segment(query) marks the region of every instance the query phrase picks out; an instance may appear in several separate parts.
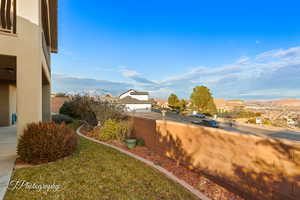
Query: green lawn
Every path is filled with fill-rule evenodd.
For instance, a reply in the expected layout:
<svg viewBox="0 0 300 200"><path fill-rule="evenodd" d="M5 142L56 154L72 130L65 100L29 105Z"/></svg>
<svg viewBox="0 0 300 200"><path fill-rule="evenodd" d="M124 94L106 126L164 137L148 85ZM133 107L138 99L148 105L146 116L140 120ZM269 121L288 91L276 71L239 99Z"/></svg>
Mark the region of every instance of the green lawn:
<svg viewBox="0 0 300 200"><path fill-rule="evenodd" d="M81 137L78 151L71 157L52 163L36 167L18 169L14 174L12 180L24 180L31 183L42 184L59 184L61 188L59 192L41 190L41 192L33 191L26 189L10 190L6 193L5 200L19 200L49 199L53 200L58 199L78 200L89 199L94 200L98 199L117 200L138 200L142 199L153 200L158 200L167 199L174 200L178 199L183 200L192 200L197 198L180 186L167 178L162 174L157 171L134 159L102 145L91 142Z"/></svg>

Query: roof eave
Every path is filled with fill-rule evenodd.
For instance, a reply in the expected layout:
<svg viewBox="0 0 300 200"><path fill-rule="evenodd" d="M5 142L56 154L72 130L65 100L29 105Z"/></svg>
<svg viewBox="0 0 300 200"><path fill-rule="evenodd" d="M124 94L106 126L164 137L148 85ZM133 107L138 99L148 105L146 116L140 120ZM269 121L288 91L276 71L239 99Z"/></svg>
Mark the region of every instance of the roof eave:
<svg viewBox="0 0 300 200"><path fill-rule="evenodd" d="M50 1L51 5L51 14L50 12L51 16L50 20L51 26L51 53L58 53L58 0L52 0Z"/></svg>

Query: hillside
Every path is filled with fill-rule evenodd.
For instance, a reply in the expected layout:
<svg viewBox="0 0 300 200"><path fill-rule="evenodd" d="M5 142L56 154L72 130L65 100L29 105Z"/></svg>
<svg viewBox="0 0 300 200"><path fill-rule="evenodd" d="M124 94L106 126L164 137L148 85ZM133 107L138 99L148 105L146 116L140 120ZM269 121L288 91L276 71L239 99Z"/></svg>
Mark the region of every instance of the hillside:
<svg viewBox="0 0 300 200"><path fill-rule="evenodd" d="M281 106L300 106L300 100L296 99L282 99L278 100L272 101L270 102L274 105Z"/></svg>

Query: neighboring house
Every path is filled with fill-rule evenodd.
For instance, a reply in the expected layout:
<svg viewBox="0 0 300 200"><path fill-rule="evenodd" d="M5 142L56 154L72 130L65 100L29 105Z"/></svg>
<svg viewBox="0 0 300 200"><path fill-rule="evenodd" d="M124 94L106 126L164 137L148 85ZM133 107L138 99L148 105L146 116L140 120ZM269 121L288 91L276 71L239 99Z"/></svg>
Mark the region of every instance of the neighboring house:
<svg viewBox="0 0 300 200"><path fill-rule="evenodd" d="M286 121L288 126L295 126L296 124L296 120L293 119L288 117L285 117Z"/></svg>
<svg viewBox="0 0 300 200"><path fill-rule="evenodd" d="M256 118L255 123L256 121L256 124L262 125L263 123L263 119L259 118Z"/></svg>
<svg viewBox="0 0 300 200"><path fill-rule="evenodd" d="M119 103L125 106L125 110L129 112L151 112L152 107L148 92L139 92L135 90L131 89L126 92L121 94L119 97Z"/></svg>
<svg viewBox="0 0 300 200"><path fill-rule="evenodd" d="M66 96L67 97L51 97L51 113L56 114L58 114L60 109L65 102L70 100L70 98Z"/></svg>
<svg viewBox="0 0 300 200"><path fill-rule="evenodd" d="M168 100L167 99L163 99L157 98L156 100L155 98L156 105L162 108L169 108L168 105Z"/></svg>
<svg viewBox="0 0 300 200"><path fill-rule="evenodd" d="M147 92L139 92L135 90L131 89L126 92L122 93L119 97L121 99L122 99L128 96L133 98L136 99L143 101L148 101L149 99L149 93Z"/></svg>
<svg viewBox="0 0 300 200"><path fill-rule="evenodd" d="M15 113L18 119L17 126L19 137L22 133L24 128L28 123L42 121L47 121L51 119L50 99L51 89L51 53L56 53L58 44L57 39L57 0L0 0L0 95L0 126L7 126L11 125L11 118Z"/></svg>

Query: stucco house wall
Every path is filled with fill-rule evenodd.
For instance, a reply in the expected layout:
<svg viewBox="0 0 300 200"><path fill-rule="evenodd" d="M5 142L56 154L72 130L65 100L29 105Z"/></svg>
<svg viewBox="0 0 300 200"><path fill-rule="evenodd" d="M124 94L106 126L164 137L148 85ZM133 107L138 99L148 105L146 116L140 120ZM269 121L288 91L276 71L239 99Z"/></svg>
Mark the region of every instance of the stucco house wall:
<svg viewBox="0 0 300 200"><path fill-rule="evenodd" d="M11 112L17 111L18 118L17 127L19 137L28 123L46 120L50 120L50 101L51 79L51 67L50 52L57 52L57 47L55 44L57 40L56 35L57 27L55 27L57 16L57 0L46 0L48 8L48 14L43 9L41 0L16 0L16 33L7 33L0 30L0 67L5 67L3 63L1 63L5 57L14 57L16 61L15 65L8 66L14 68L16 75L15 80L9 80L16 85L16 89L10 88L12 93L7 96L17 100L15 101L9 101L6 106L7 108L12 110ZM50 44L46 46L44 34L50 34ZM47 27L52 30L45 31L43 27L45 20L49 20ZM15 96L13 91L17 94Z"/></svg>
<svg viewBox="0 0 300 200"><path fill-rule="evenodd" d="M119 100L118 102L124 106L125 111L130 112L151 112L152 105L150 101L149 100L149 93L147 92L139 92L132 89L131 89L124 93L119 96Z"/></svg>
<svg viewBox="0 0 300 200"><path fill-rule="evenodd" d="M149 100L149 96L147 95L130 95L131 97L142 101L146 101Z"/></svg>

